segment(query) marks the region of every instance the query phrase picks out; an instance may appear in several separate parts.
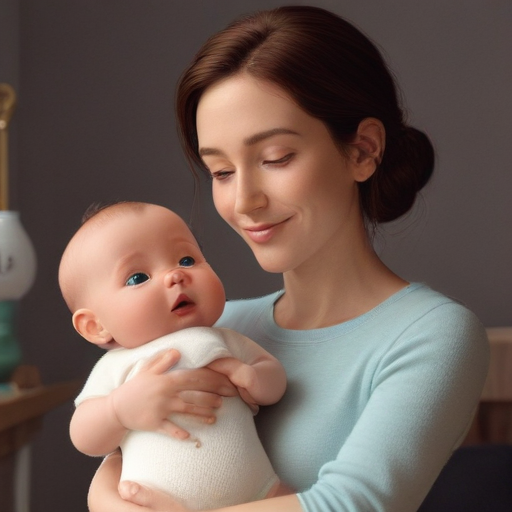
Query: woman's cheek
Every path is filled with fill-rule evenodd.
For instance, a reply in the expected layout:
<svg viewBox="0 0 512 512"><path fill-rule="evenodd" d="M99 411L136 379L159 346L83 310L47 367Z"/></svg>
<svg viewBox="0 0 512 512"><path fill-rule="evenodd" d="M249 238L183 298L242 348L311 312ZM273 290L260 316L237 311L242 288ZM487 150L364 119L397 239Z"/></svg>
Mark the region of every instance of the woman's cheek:
<svg viewBox="0 0 512 512"><path fill-rule="evenodd" d="M212 189L212 193L214 205L218 213L224 221L231 225L231 227L235 228L232 221L233 213L233 201L231 200L227 190L223 190L223 184L217 184L214 182Z"/></svg>

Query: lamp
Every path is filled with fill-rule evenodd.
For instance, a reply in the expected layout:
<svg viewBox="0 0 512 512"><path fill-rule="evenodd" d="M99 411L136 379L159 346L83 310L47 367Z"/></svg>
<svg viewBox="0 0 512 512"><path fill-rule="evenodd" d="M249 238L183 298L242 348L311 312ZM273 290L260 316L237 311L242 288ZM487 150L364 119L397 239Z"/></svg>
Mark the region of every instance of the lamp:
<svg viewBox="0 0 512 512"><path fill-rule="evenodd" d="M34 281L36 272L36 255L32 244L20 221L19 212L8 210L8 125L14 109L16 97L14 91L9 84L0 84L0 382L8 381L12 372L21 361L21 352L15 334L15 324L18 300L27 293Z"/></svg>

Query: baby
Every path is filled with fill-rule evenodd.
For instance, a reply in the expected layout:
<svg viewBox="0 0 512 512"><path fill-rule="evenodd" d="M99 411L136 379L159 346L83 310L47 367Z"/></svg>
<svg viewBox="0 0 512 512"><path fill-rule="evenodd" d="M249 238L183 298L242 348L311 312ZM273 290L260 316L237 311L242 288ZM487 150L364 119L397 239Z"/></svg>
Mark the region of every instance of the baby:
<svg viewBox="0 0 512 512"><path fill-rule="evenodd" d="M284 369L276 359L254 342L231 330L211 327L221 315L225 301L224 289L218 277L207 263L193 235L181 218L166 208L151 204L126 202L104 207L86 220L65 249L59 268L59 283L65 300L71 310L74 328L89 342L110 349L96 364L75 403L76 409L71 420L70 433L74 445L85 454L105 455L120 446L123 454L122 480L129 480L157 488L173 495L191 509L211 509L262 499L287 492L274 471L257 435L251 409L277 402L284 395L286 380ZM149 425L144 416L145 409L138 400L137 390L148 381L148 360L176 348L182 356L170 371L208 366L229 378L239 391L239 396L223 397L215 423L209 424L191 415L174 413L159 425Z"/></svg>

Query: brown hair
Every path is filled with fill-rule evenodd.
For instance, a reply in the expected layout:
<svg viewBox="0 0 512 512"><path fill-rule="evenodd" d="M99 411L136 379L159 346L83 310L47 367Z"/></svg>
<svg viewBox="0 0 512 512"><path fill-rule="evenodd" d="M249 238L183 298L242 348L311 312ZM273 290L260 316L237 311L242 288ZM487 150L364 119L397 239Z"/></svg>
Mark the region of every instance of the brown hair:
<svg viewBox="0 0 512 512"><path fill-rule="evenodd" d="M259 12L239 19L212 37L204 44L182 76L177 90L176 109L182 144L193 170L195 165L206 170L198 153L196 118L197 105L204 91L218 81L243 71L258 79L270 81L285 90L305 112L325 123L335 141L340 147L352 141L359 124L364 118L373 117L382 121L386 131L386 149L381 163L370 179L359 184L361 208L366 219L373 224L394 220L408 211L414 203L417 193L430 179L434 165L434 149L425 133L404 124L404 117L393 78L376 46L353 25L333 13L317 7L297 6L287 6Z"/></svg>

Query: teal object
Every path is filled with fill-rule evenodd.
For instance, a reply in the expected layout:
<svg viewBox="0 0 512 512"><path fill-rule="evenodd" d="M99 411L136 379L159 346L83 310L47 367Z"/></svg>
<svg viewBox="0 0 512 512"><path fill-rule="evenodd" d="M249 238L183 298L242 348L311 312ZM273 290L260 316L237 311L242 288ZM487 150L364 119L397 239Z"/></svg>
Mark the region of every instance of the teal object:
<svg viewBox="0 0 512 512"><path fill-rule="evenodd" d="M0 301L0 382L8 382L13 371L21 363L21 351L15 335L15 331L17 307L17 301Z"/></svg>

